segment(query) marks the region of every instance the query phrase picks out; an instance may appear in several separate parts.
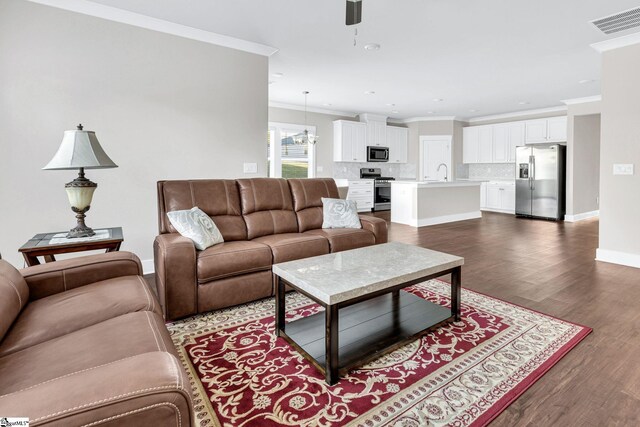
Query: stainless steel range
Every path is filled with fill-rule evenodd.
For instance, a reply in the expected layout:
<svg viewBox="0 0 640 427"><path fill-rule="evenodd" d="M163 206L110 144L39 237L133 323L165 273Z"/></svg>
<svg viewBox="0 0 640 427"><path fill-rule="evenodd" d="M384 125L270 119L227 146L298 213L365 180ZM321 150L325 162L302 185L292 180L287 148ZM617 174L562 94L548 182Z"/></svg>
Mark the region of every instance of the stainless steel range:
<svg viewBox="0 0 640 427"><path fill-rule="evenodd" d="M379 211L390 210L391 206L391 181L396 179L392 177L382 177L380 168L360 168L360 179L374 179L374 211Z"/></svg>

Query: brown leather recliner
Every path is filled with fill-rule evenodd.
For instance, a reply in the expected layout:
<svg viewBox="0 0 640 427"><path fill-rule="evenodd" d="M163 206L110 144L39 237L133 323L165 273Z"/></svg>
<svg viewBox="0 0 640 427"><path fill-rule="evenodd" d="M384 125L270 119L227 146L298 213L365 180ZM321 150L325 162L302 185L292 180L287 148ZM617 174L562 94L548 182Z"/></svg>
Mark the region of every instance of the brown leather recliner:
<svg viewBox="0 0 640 427"><path fill-rule="evenodd" d="M271 264L387 242L387 225L383 219L361 215L362 229L322 229L322 197L340 198L334 179L325 178L303 179L254 178L233 180L190 180L158 182L159 228L160 234L154 242L155 271L160 301L167 319L175 319L272 296L274 291L271 270ZM190 209L196 205L211 217L226 241L202 251L196 250L192 241L176 232L165 215L168 211Z"/></svg>
<svg viewBox="0 0 640 427"><path fill-rule="evenodd" d="M129 252L114 252L45 264L19 270L0 259L0 414L21 417L28 417L33 425L72 426L90 424L111 425L164 426L193 425L190 386L163 320L158 302L143 277L139 259Z"/></svg>

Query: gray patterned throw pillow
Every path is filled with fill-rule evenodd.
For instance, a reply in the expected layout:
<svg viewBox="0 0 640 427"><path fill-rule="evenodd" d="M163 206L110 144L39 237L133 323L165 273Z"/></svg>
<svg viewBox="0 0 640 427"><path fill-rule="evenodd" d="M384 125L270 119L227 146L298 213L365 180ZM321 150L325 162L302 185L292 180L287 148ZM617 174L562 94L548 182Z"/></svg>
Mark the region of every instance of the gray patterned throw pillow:
<svg viewBox="0 0 640 427"><path fill-rule="evenodd" d="M357 211L356 202L352 200L348 200L327 198L322 198L323 208L323 221L322 228L362 228Z"/></svg>
<svg viewBox="0 0 640 427"><path fill-rule="evenodd" d="M172 211L167 213L168 218L173 226L181 235L190 239L194 242L195 246L198 250L203 250L216 244L224 242L223 236L211 218L205 213L197 207L188 210Z"/></svg>

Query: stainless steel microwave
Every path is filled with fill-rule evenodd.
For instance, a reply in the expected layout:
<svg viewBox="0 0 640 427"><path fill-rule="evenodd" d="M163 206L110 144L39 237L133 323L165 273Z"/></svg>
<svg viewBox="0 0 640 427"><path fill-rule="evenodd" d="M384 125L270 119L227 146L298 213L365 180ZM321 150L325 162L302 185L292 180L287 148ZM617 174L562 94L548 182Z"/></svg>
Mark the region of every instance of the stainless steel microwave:
<svg viewBox="0 0 640 427"><path fill-rule="evenodd" d="M367 146L367 162L389 162L389 147L371 146Z"/></svg>

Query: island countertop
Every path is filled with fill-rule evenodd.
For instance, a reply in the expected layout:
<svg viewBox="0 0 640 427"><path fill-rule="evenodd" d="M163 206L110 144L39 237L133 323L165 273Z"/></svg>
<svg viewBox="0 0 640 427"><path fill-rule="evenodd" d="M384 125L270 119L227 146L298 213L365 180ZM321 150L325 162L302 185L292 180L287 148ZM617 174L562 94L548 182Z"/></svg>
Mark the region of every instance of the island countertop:
<svg viewBox="0 0 640 427"><path fill-rule="evenodd" d="M477 218L481 218L480 203L480 192L481 182L473 181L421 181L400 180L391 182L391 221L418 227Z"/></svg>
<svg viewBox="0 0 640 427"><path fill-rule="evenodd" d="M400 180L392 181L391 182L392 185L407 185L416 188L427 188L450 187L459 187L478 186L482 185L480 181L422 181Z"/></svg>

